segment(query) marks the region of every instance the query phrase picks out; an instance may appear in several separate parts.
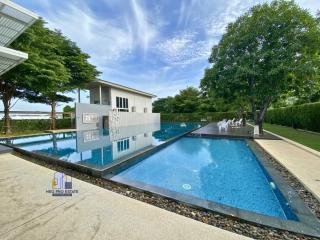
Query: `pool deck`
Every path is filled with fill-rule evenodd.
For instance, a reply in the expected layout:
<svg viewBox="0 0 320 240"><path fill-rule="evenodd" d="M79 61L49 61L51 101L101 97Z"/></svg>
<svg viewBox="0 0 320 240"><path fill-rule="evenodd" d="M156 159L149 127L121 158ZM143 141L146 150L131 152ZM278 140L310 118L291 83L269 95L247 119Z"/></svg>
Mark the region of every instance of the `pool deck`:
<svg viewBox="0 0 320 240"><path fill-rule="evenodd" d="M223 137L244 138L254 138L252 137L259 139L279 139L278 137L271 134L267 132L265 132L265 134L261 136L253 136L253 128L251 125L247 125L244 127L230 127L226 130L219 130L217 123L209 123L209 124L192 132L192 134L197 135L199 135L211 137Z"/></svg>
<svg viewBox="0 0 320 240"><path fill-rule="evenodd" d="M118 239L140 239L217 239L222 240L241 239L245 240L249 238L214 227L153 206L121 195L77 179L73 179L73 189L80 191L71 197L54 197L45 191L50 189L54 171L30 162L9 153L0 154L0 239Z"/></svg>
<svg viewBox="0 0 320 240"><path fill-rule="evenodd" d="M281 164L299 180L320 202L320 157L308 150L304 149L284 140L271 140L255 139L256 142Z"/></svg>
<svg viewBox="0 0 320 240"><path fill-rule="evenodd" d="M254 136L254 140L267 152L288 170L292 174L320 201L320 153L282 137L266 131L263 136ZM249 125L239 128L230 128L226 131L219 131L216 123L211 123L191 133L193 134L211 137L236 137L253 138L253 127Z"/></svg>

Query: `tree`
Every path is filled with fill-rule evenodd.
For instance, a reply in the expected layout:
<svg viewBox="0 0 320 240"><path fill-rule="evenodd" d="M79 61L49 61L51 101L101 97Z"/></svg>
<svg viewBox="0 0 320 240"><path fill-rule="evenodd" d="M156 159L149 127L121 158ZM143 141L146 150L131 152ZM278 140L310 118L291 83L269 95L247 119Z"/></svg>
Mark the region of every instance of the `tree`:
<svg viewBox="0 0 320 240"><path fill-rule="evenodd" d="M32 100L34 101L50 105L51 107L51 121L50 128L55 130L56 114L56 110L57 102L69 102L73 99L63 94L74 90L75 89L83 88L86 84L95 79L101 73L97 71L95 66L91 65L87 60L91 57L87 54L82 52L80 48L75 43L63 36L61 32L57 30L51 31L52 37L56 45L56 49L53 53L57 58L61 58L63 62L63 66L68 73L69 77L67 81L61 81L61 79L57 79L50 82L52 85L47 85L40 89L39 88L40 96Z"/></svg>
<svg viewBox="0 0 320 240"><path fill-rule="evenodd" d="M4 106L4 132L10 135L11 131L9 113L11 106L12 108L11 102L14 97L22 99L31 98L37 96L37 89L46 83L46 76L53 72L43 67L46 65L54 69L55 65L55 60L51 66L51 59L46 58L39 53L45 52L50 45L48 43L48 31L43 26L43 20L38 20L26 31L10 45L10 47L28 53L29 57L28 60L20 64L0 77L1 86L0 89L0 97Z"/></svg>
<svg viewBox="0 0 320 240"><path fill-rule="evenodd" d="M199 90L193 87L189 87L187 88L182 90L177 94L173 97L161 98L153 102L153 111L155 112L170 113L188 113L198 111L200 103L200 94Z"/></svg>
<svg viewBox="0 0 320 240"><path fill-rule="evenodd" d="M76 110L74 108L68 105L67 105L63 108L63 112L70 113L70 112L74 112Z"/></svg>
<svg viewBox="0 0 320 240"><path fill-rule="evenodd" d="M302 9L292 1L279 0L255 6L233 23L229 24L226 31L218 45L213 47L209 62L213 64L211 68L207 69L201 83L202 87L215 93L221 97L250 103L255 124L259 126L259 132L262 133L262 125L267 109L272 102L278 100L280 96L290 91L296 92L307 84L316 84L319 80L319 50L320 40L319 21L306 10Z"/></svg>
<svg viewBox="0 0 320 240"><path fill-rule="evenodd" d="M83 87L89 80L94 80L99 73L94 66L88 63L89 56L81 51L75 44L63 36L60 31L53 31L45 27L45 22L41 19L34 23L31 27L15 40L10 46L15 49L29 53L29 58L24 62L0 77L0 98L3 100L5 117L4 118L5 133L11 133L9 114L11 104L11 100L15 97L27 100L31 102L38 102L47 104L51 106L51 129L55 129L55 111L57 102L67 102L73 99L64 95L67 92L79 87Z"/></svg>
<svg viewBox="0 0 320 240"><path fill-rule="evenodd" d="M167 103L167 98L160 98L156 100L155 100L152 105L153 105L153 112L158 113L164 113L168 112L167 110L166 101Z"/></svg>
<svg viewBox="0 0 320 240"><path fill-rule="evenodd" d="M199 104L199 97L200 93L199 90L193 87L189 87L185 89L180 91L175 97L176 112L185 113L189 113L197 111Z"/></svg>

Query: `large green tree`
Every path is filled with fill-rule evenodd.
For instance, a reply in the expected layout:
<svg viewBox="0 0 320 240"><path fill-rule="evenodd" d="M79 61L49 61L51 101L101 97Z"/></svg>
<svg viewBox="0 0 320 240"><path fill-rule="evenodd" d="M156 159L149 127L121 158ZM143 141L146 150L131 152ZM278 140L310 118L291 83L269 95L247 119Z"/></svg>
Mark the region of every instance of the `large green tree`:
<svg viewBox="0 0 320 240"><path fill-rule="evenodd" d="M57 30L53 31L45 27L45 22L41 19L34 23L31 27L12 43L10 47L22 51L27 52L29 56L28 60L24 62L0 77L0 97L3 102L5 115L4 119L5 133L11 133L9 113L13 97L27 100L31 102L38 102L47 104L51 106L51 129L55 129L55 115L57 102L67 102L73 99L65 95L68 92L83 86L89 81L95 79L99 73L94 66L88 63L89 56L81 51L76 44L65 37Z"/></svg>
<svg viewBox="0 0 320 240"><path fill-rule="evenodd" d="M50 85L52 81L56 80L60 82L67 82L70 77L68 71L64 68L62 59L52 55L53 50L56 46L52 39L52 35L50 31L44 27L44 20L37 20L32 26L10 45L10 47L28 53L28 60L20 64L5 74L0 77L1 81L0 96L4 106L4 133L11 133L9 113L13 97L14 98L25 99L34 98L38 96L38 91L45 86Z"/></svg>
<svg viewBox="0 0 320 240"><path fill-rule="evenodd" d="M63 61L63 65L64 69L68 72L69 76L67 81L61 81L61 79L57 79L53 81L50 81L51 85L46 85L39 89L39 96L30 100L50 105L51 109L51 123L50 128L55 130L56 126L55 123L57 102L68 102L72 100L72 99L64 94L77 89L82 88L86 86L86 84L95 79L101 73L96 70L96 67L89 63L88 60L91 57L87 54L82 52L80 48L73 42L64 36L63 36L61 32L56 30L57 31L51 31L52 37L54 40L56 45L56 49L52 54Z"/></svg>
<svg viewBox="0 0 320 240"><path fill-rule="evenodd" d="M222 97L236 101L249 102L254 118L255 124L259 125L259 130L262 134L262 125L267 109L272 102L277 100L284 94L288 92L299 93L300 89L308 90L304 86L317 86L319 82L319 54L320 38L319 21L306 10L302 9L293 1L280 0L269 3L256 5L234 22L229 24L225 33L219 43L213 47L209 62L213 64L211 68L206 70L201 86L208 91L212 91Z"/></svg>

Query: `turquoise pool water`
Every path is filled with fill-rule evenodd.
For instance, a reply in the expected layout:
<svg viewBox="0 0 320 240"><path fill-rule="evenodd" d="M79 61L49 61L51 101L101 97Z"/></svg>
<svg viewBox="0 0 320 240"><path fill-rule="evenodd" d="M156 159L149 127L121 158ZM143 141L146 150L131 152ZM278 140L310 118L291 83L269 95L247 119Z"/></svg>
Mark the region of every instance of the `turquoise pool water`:
<svg viewBox="0 0 320 240"><path fill-rule="evenodd" d="M219 139L209 139L203 138L183 137L177 141L116 175L111 179L120 182L125 183L130 185L132 182L145 184L210 201L255 212L261 214L277 217L283 219L291 219L296 220L294 215L284 206L288 205L285 199L277 196L276 191L276 186L272 183L264 170L247 144L245 140Z"/></svg>
<svg viewBox="0 0 320 240"><path fill-rule="evenodd" d="M64 133L39 135L27 137L13 138L4 140L0 140L0 142L13 145L28 151L39 153L58 158L65 161L90 167L100 169L113 162L130 156L142 150L156 146L171 138L187 132L200 126L198 123L160 123L162 124L143 125L128 127L123 127L107 130L97 130L70 132Z"/></svg>

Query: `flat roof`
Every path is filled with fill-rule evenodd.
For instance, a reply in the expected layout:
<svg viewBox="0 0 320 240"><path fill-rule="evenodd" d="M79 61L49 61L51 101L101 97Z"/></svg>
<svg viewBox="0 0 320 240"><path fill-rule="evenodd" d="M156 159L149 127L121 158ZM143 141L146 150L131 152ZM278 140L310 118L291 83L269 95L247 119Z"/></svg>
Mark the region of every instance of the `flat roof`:
<svg viewBox="0 0 320 240"><path fill-rule="evenodd" d="M30 26L39 18L36 14L29 10L23 7L8 0L0 0L0 46L8 46L12 42L19 36Z"/></svg>
<svg viewBox="0 0 320 240"><path fill-rule="evenodd" d="M103 80L98 79L93 81L87 86L94 86L102 84L100 85L102 85L111 87L123 90L130 92L136 93L141 95L153 98L157 97L156 96L156 95L142 91L125 86L111 82Z"/></svg>
<svg viewBox="0 0 320 240"><path fill-rule="evenodd" d="M8 71L19 64L28 59L28 54L20 51L15 50L0 46L0 75L1 75Z"/></svg>

